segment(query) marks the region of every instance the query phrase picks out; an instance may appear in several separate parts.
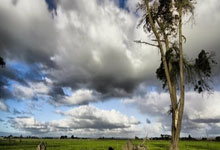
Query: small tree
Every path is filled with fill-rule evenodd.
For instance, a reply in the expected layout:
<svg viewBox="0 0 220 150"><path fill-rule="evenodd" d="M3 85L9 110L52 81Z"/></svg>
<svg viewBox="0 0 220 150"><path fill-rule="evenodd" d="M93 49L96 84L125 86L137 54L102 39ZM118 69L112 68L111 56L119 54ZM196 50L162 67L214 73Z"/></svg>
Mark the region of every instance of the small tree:
<svg viewBox="0 0 220 150"><path fill-rule="evenodd" d="M144 31L149 33L152 41L151 42L139 41L134 41L138 43L143 43L152 46L156 47L159 49L161 56L161 63L158 69L156 70L157 78L163 82L163 88L168 88L170 96L171 103L170 110L170 114L172 114L171 141L170 150L178 150L179 148L178 144L181 130L183 113L184 109L185 93L185 84L189 84L193 85L195 91L200 93L205 90L209 90L211 89L208 83L210 81L212 64L216 62L212 58L213 55L203 50L199 53L198 57L194 61L190 61L186 59L183 55L183 43L186 39L182 32L183 16L188 15L193 16L194 10L195 0L141 0L137 5L139 11L140 9L143 13L142 19L140 21L138 26L144 25L143 26ZM177 97L178 93L179 88L179 101Z"/></svg>

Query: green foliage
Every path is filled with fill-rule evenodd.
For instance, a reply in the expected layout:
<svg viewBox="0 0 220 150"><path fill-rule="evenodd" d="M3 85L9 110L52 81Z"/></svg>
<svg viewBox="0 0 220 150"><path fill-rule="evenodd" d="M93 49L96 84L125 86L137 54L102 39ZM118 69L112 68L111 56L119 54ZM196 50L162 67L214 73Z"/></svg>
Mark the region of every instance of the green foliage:
<svg viewBox="0 0 220 150"><path fill-rule="evenodd" d="M36 150L37 145L42 141L46 142L47 144L47 150L108 150L109 145L110 146L114 148L114 150L122 150L122 145L123 145L128 141L126 140L105 140L85 139L66 139L62 140L58 139L22 139L22 141L17 140L13 142L9 143L9 141L4 140L0 140L0 149L3 150ZM199 150L203 149L204 150L206 149L211 150L219 150L220 148L220 144L219 142L209 141L180 141L180 150ZM149 150L168 150L169 148L169 141L153 140L149 140L151 141L146 141L147 146L148 144ZM139 144L143 142L142 140L132 140L132 143L137 144Z"/></svg>
<svg viewBox="0 0 220 150"><path fill-rule="evenodd" d="M195 0L174 0L174 2L176 3L172 4L172 0L152 0L154 1L150 2L151 10L151 15L154 23L156 23L158 27L159 34L167 33L172 36L175 37L177 36L177 32L178 32L177 28L178 24L178 14L177 9L178 11L179 6L181 6L184 14L191 14L192 17L194 13L194 4L196 3ZM151 33L152 31L152 27L151 25L148 17L149 15L147 12L146 8L146 4L145 0L141 0L137 5L137 10L141 10L143 13L142 19L140 21L138 25L138 27L142 25L143 23L143 28L145 32Z"/></svg>
<svg viewBox="0 0 220 150"><path fill-rule="evenodd" d="M198 92L199 93L203 92L205 90L209 90L210 88L207 82L208 80L209 82L212 72L212 68L213 64L217 64L215 60L213 58L214 54L211 54L207 52L204 51L206 50L203 50L199 53L198 58L195 59L195 62L194 67L197 74L197 79L194 85L194 90Z"/></svg>
<svg viewBox="0 0 220 150"><path fill-rule="evenodd" d="M173 47L168 50L165 55L167 63L169 64L168 66L169 68L171 81L174 83L176 83L177 78L179 75L179 50L175 45L174 43ZM156 75L158 79L162 81L163 85L163 89L164 87L165 89L167 82L165 74L164 66L161 60L161 63L159 67L156 71Z"/></svg>
<svg viewBox="0 0 220 150"><path fill-rule="evenodd" d="M210 80L211 82L211 77L213 65L217 62L213 59L214 55L209 53L204 50L203 50L198 54L198 58L195 59L195 61L188 61L184 57L184 69L186 81L186 83L193 86L195 91L199 92L200 93L206 90L208 91L211 89L208 83ZM170 74L170 75L172 82L177 82L179 77L179 56L178 49L177 47L173 47L168 51L166 53L166 60L168 64L170 61L171 66L169 66ZM164 87L165 89L167 82L163 65L162 61L159 67L156 71L157 78L162 81L163 85L163 89Z"/></svg>

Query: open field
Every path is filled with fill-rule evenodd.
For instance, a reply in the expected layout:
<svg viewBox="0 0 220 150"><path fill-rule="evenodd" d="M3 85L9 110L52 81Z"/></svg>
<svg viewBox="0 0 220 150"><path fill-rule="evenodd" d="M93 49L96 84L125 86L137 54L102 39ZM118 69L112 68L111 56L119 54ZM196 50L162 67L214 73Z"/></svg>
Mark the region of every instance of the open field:
<svg viewBox="0 0 220 150"><path fill-rule="evenodd" d="M104 140L84 139L22 139L20 142L17 138L17 140L11 140L9 143L9 140L0 140L0 150L36 150L37 145L42 141L46 142L47 144L47 150L108 150L109 145L110 146L112 147L116 150L121 150L123 145L126 143L126 140ZM180 150L220 150L220 142L208 141L181 141L180 144ZM149 150L168 150L169 145L169 141L148 141L146 142L149 148ZM142 142L141 140L133 140L132 143L136 143L138 144Z"/></svg>

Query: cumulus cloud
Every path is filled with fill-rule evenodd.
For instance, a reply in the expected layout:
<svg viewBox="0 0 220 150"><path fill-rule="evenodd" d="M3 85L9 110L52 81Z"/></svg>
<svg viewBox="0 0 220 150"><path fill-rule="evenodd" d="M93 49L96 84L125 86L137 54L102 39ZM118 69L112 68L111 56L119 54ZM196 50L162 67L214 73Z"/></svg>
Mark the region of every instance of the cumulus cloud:
<svg viewBox="0 0 220 150"><path fill-rule="evenodd" d="M220 116L220 112L218 108L220 104L219 100L220 96L220 92L215 91L213 94L204 93L203 95L195 92L186 92L186 99L184 112L183 121L182 133L188 133L193 132L194 134L198 133L198 131L202 133L202 134L206 133L203 131L211 132L212 126L214 126L218 127L220 122L219 118ZM138 110L143 114L152 116L155 118L154 122L162 123L163 128L161 128L161 132L170 131L171 122L171 118L168 114L170 102L168 93L148 92L145 96L141 97L135 97L131 99L127 99L123 101L123 102L129 106L133 106L135 105ZM218 132L218 130L215 131Z"/></svg>
<svg viewBox="0 0 220 150"><path fill-rule="evenodd" d="M95 137L103 135L111 137L112 136L128 136L134 133L140 132L140 128L137 126L141 123L135 119L137 118L131 116L127 116L118 111L114 110L104 110L97 108L93 106L82 106L66 111L67 112L58 111L58 109L56 113L61 114L64 118L60 120L53 120L49 122L41 122L37 120L33 117L21 117L11 118L9 122L10 122L12 127L26 131L35 135L39 135L50 132L57 133L68 134L72 134L80 136L91 136Z"/></svg>
<svg viewBox="0 0 220 150"><path fill-rule="evenodd" d="M35 134L33 135L47 133L49 132L48 124L43 122L42 123L38 121L33 117L16 117L18 118L14 118L10 120L9 121L12 127L16 129L23 129L28 132Z"/></svg>
<svg viewBox="0 0 220 150"><path fill-rule="evenodd" d="M95 102L99 101L99 94L91 90L85 89L80 89L78 90L74 91L76 92L71 92L71 94L70 95L66 95L60 98L62 99L59 100L55 102L58 102L55 104L60 105L67 105L67 106L87 104L91 102Z"/></svg>
<svg viewBox="0 0 220 150"><path fill-rule="evenodd" d="M33 99L39 96L48 94L50 89L49 90L49 86L48 86L44 83L43 82L39 82L35 83L29 82L27 86L20 85L18 84L14 84L13 87L14 93L14 97L16 97L16 98L21 100L22 99Z"/></svg>

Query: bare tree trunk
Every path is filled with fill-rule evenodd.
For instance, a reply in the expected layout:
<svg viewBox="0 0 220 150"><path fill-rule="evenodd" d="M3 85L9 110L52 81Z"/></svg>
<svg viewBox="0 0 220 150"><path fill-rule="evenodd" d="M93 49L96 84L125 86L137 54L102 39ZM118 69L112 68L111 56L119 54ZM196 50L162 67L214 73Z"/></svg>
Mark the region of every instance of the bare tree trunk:
<svg viewBox="0 0 220 150"><path fill-rule="evenodd" d="M172 115L172 132L171 130L172 134L171 141L170 150L179 150L179 134L177 134L181 132L178 132L179 127L176 123L176 117L178 114L176 113L178 112L173 110Z"/></svg>
<svg viewBox="0 0 220 150"><path fill-rule="evenodd" d="M183 54L182 37L182 7L180 3L179 10L178 9L179 13L179 51L180 57L179 63L180 69L180 97L179 104L177 104L176 108L173 108L172 113L172 136L170 150L179 150L179 140L182 124L182 120L184 108L185 91L184 86L184 82L183 65Z"/></svg>

